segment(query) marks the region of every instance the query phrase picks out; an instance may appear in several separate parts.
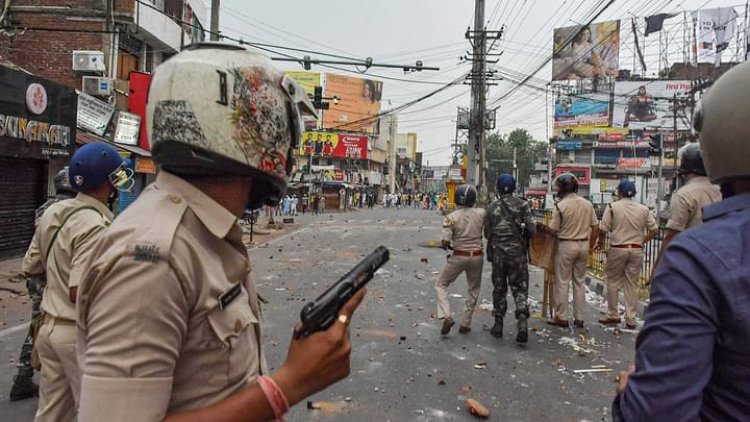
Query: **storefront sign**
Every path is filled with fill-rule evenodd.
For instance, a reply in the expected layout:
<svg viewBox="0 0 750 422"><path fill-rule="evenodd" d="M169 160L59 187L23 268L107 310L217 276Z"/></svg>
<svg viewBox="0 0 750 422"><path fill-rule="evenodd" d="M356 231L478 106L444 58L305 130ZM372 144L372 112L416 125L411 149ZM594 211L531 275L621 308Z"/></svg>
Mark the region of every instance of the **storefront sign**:
<svg viewBox="0 0 750 422"><path fill-rule="evenodd" d="M46 90L42 84L38 83L32 83L28 85L26 92L26 104L29 111L36 115L41 115L46 111L48 100Z"/></svg>
<svg viewBox="0 0 750 422"><path fill-rule="evenodd" d="M355 135L332 132L305 132L302 137L303 140L299 152L300 155L305 156L309 155L326 157L364 159L368 159L368 137L361 135Z"/></svg>
<svg viewBox="0 0 750 422"><path fill-rule="evenodd" d="M589 185L591 177L591 170L589 166L562 165L558 165L555 170L555 175L558 176L564 173L571 173L576 176L580 185Z"/></svg>
<svg viewBox="0 0 750 422"><path fill-rule="evenodd" d="M135 172L139 173L156 174L156 166L152 158L144 157L136 157L135 166Z"/></svg>
<svg viewBox="0 0 750 422"><path fill-rule="evenodd" d="M136 146L138 144L140 127L141 121L140 116L121 111L118 114L116 128L114 138L114 142L117 143Z"/></svg>
<svg viewBox="0 0 750 422"><path fill-rule="evenodd" d="M639 169L650 168L651 166L650 160L647 158L619 158L617 161L617 168L634 169Z"/></svg>
<svg viewBox="0 0 750 422"><path fill-rule="evenodd" d="M59 125L54 125L25 118L0 114L0 136L4 136L10 138L22 139L28 142L38 142L49 145L55 145L65 147L70 145L70 127Z"/></svg>
<svg viewBox="0 0 750 422"><path fill-rule="evenodd" d="M98 135L103 136L115 111L115 107L86 94L79 93L78 98L77 123L77 127Z"/></svg>
<svg viewBox="0 0 750 422"><path fill-rule="evenodd" d="M557 141L556 149L562 151L577 151L583 149L583 143L581 140L571 139L562 139Z"/></svg>
<svg viewBox="0 0 750 422"><path fill-rule="evenodd" d="M604 142L605 141L595 141L593 145L595 149L596 148L627 148L646 149L650 147L648 141L636 141L638 142L630 141Z"/></svg>

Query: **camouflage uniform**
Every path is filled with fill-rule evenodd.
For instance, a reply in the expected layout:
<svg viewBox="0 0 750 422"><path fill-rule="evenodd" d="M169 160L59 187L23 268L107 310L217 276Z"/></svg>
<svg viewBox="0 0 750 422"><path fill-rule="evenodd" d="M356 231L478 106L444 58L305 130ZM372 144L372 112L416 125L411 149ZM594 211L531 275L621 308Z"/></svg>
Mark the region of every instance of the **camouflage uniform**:
<svg viewBox="0 0 750 422"><path fill-rule="evenodd" d="M528 274L527 243L525 236L533 234L535 227L528 204L524 199L507 194L500 196L487 207L484 228L484 235L488 240L488 258L492 264L493 299L494 317L502 319L507 310L507 292L509 284L516 306L516 318L522 315L527 319L529 315L527 301L529 272ZM525 234L518 231L525 226ZM506 209L511 212L512 216L508 215ZM510 218L514 219L516 223L511 222Z"/></svg>

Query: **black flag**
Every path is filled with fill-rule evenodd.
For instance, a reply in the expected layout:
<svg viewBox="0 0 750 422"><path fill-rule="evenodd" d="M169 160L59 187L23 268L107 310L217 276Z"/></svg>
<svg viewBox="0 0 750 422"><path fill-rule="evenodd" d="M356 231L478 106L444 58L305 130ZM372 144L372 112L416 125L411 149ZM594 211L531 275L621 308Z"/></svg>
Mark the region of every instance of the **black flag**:
<svg viewBox="0 0 750 422"><path fill-rule="evenodd" d="M664 20L673 17L677 14L670 14L662 13L652 16L646 17L646 27L644 36L648 36L650 33L662 31Z"/></svg>

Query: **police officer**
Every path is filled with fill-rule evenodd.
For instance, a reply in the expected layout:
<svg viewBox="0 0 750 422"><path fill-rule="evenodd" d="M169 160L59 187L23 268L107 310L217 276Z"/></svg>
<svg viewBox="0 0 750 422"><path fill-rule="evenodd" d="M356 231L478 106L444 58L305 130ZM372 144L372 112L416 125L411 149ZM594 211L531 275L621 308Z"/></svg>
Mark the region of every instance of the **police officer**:
<svg viewBox="0 0 750 422"><path fill-rule="evenodd" d="M598 237L598 223L593 205L585 199L577 195L578 187L578 180L572 173L562 173L555 181L559 201L555 204L550 227L552 233L556 235L558 240L557 253L555 259L556 286L554 298L554 314L553 319L548 321L549 325L567 327L569 287L572 280L574 295L574 326L580 328L584 327L585 289L584 283L586 274L588 257L590 249L594 247Z"/></svg>
<svg viewBox="0 0 750 422"><path fill-rule="evenodd" d="M493 303L495 322L490 333L496 337L502 337L503 327L503 319L507 310L507 292L510 287L515 303L518 329L516 341L525 344L528 340L528 324L529 312L527 303L529 274L528 269L528 239L535 233L535 225L527 201L513 196L516 186L516 181L511 174L501 174L498 178L496 184L497 199L488 206L485 217L484 234L488 241L488 261L492 263Z"/></svg>
<svg viewBox="0 0 750 422"><path fill-rule="evenodd" d="M43 291L46 283L44 273L41 268L32 268L34 262L38 261L39 254L38 241L31 243L22 265L22 272L26 281L27 288L32 305L32 317L28 332L21 349L18 364L18 373L14 378L14 382L10 392L10 401L18 401L38 395L38 386L33 382L34 366L39 363L32 364L32 360L37 361L36 357L32 359L32 354L35 336L42 322L41 304ZM71 198L76 194L71 185L67 166L56 173L53 179L55 196L49 199L35 211L35 226L47 209L54 203ZM42 272L36 274L34 270Z"/></svg>
<svg viewBox="0 0 750 422"><path fill-rule="evenodd" d="M720 186L723 200L703 209L703 224L687 230L672 240L655 272L645 324L638 338L634 371L629 377L621 373L619 392L611 408L614 421L670 420L677 418L681 420L734 421L747 420L750 413L750 283L750 248L748 237L750 227L750 63L746 62L734 67L719 78L704 96L693 120L702 150L708 177Z"/></svg>
<svg viewBox="0 0 750 422"><path fill-rule="evenodd" d="M664 251L675 235L687 229L701 224L703 216L702 211L704 207L721 200L721 193L719 187L712 184L707 177L701 147L697 142L685 146L681 151L680 164L678 170L678 176L686 183L674 193L670 203L670 215L667 225L667 231L660 250Z"/></svg>
<svg viewBox="0 0 750 422"><path fill-rule="evenodd" d="M147 112L153 157L160 169L157 178L109 228L81 286L79 306L79 357L82 367L80 421L211 420L268 420L281 418L290 406L349 374L348 322L364 291L355 296L342 310L337 322L329 329L291 342L286 361L272 375L267 368L262 348L261 313L251 265L237 220L244 210L277 203L284 193L302 131L299 105L315 113L302 88L274 67L268 58L237 46L207 43L191 46L159 66L152 75Z"/></svg>
<svg viewBox="0 0 750 422"><path fill-rule="evenodd" d="M636 193L636 188L633 182L627 179L620 182L616 191L620 199L610 205L605 209L600 226L599 238L597 248L601 250L604 246L606 232L610 234L610 248L607 255L605 274L607 286L607 315L598 321L606 325L617 324L621 322L618 309L619 286L623 286L625 298L625 324L628 329L636 329L635 317L637 312L638 290L643 262L643 245L655 237L658 231L655 219L646 206L638 203L632 199Z"/></svg>
<svg viewBox="0 0 750 422"><path fill-rule="evenodd" d="M24 271L29 274L45 274L47 280L41 306L44 313L43 325L39 329L35 344L41 364L41 377L39 391L39 402L35 420L64 421L74 418L78 397L80 380L76 358L76 309L77 288L83 275L84 264L95 251L103 231L110 223L113 216L107 205L119 188L128 189L132 183L131 174L125 170L123 160L112 145L98 143L83 146L72 155L69 171L70 184L78 193L75 197L54 203L43 214L39 221L30 249L36 248L38 253L27 253L24 262Z"/></svg>
<svg viewBox="0 0 750 422"><path fill-rule="evenodd" d="M477 193L475 186L466 184L458 187L455 193L455 202L458 208L443 219L443 229L442 244L444 249L453 248L452 252L435 285L438 305L437 316L443 320L441 335L447 335L455 323L450 310L447 288L456 280L459 275L465 272L468 285L468 289L462 322L458 331L463 334L470 332L470 325L479 295L481 284L481 276L483 265L483 244L482 239L485 210L481 208L475 208Z"/></svg>

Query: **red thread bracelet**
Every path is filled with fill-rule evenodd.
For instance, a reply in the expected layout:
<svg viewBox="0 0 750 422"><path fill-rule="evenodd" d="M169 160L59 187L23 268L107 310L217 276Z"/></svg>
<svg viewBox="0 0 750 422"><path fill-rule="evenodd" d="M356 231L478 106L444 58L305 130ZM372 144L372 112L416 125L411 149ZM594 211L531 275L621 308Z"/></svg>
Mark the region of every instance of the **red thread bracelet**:
<svg viewBox="0 0 750 422"><path fill-rule="evenodd" d="M283 421L283 416L289 409L289 404L287 399L284 394L272 378L268 376L260 376L256 378L257 382L271 406L275 418L280 421Z"/></svg>

